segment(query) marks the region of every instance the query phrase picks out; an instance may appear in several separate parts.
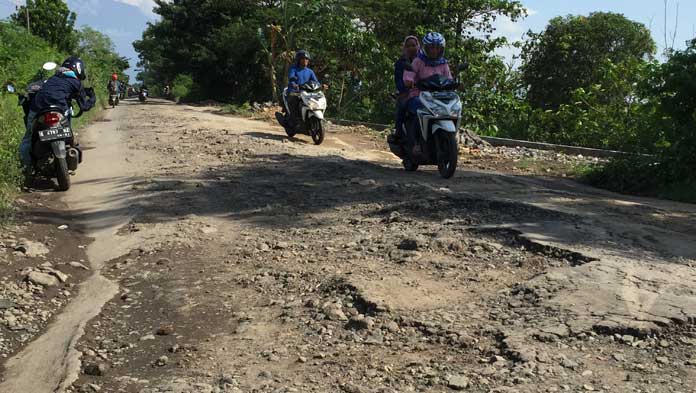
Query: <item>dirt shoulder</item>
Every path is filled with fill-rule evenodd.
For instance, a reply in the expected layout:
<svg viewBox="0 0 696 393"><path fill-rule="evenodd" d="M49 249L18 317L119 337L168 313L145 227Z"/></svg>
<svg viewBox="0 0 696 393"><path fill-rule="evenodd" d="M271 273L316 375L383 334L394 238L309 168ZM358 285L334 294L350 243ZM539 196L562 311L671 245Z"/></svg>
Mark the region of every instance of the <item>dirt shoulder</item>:
<svg viewBox="0 0 696 393"><path fill-rule="evenodd" d="M15 354L35 337L41 335L52 320L77 293L79 284L90 274L85 249L92 240L85 236L71 213L60 200L58 195L50 191L36 191L21 196L16 202L17 210L13 220L0 228L0 309L2 313L0 321L0 355L3 360Z"/></svg>

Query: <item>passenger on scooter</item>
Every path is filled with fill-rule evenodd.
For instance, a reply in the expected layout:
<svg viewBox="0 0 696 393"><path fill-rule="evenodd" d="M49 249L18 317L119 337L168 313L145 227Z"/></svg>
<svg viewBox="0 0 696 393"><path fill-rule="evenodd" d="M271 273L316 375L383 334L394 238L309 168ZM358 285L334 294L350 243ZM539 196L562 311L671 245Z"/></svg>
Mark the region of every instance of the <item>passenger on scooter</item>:
<svg viewBox="0 0 696 393"><path fill-rule="evenodd" d="M420 91L416 86L419 81L426 79L434 75L439 75L449 78L453 78L448 64L448 60L444 57L446 42L443 35L434 31L426 34L422 41L423 49L421 49L411 65L411 70L404 72L404 80L405 86L412 88L409 94L409 100L407 105L409 113L415 115L418 109L424 106L419 99ZM407 140L409 148L419 147L416 143L416 136L414 127L407 127L408 131Z"/></svg>
<svg viewBox="0 0 696 393"><path fill-rule="evenodd" d="M66 59L61 67L57 69L56 74L46 81L32 102L29 113L27 117L26 130L19 147L19 154L27 183L31 178L33 166L31 154L33 123L36 116L43 111L55 106L65 113L71 106L72 100L76 100L82 112L88 111L95 105L96 97L92 88L85 89L81 83L86 77L86 66L80 58L73 56Z"/></svg>
<svg viewBox="0 0 696 393"><path fill-rule="evenodd" d="M301 86L310 81L318 81L318 80L313 70L308 67L311 58L309 53L304 50L297 50L295 57L295 64L290 68L288 77L289 83L287 93L288 93L287 100L288 100L289 112L287 115L288 126L291 128L296 128L298 121L301 117L300 108L301 99L295 94L290 93L298 93Z"/></svg>
<svg viewBox="0 0 696 393"><path fill-rule="evenodd" d="M403 122L407 108L407 104L409 96L410 88L405 85L404 78L404 71L409 68L417 56L420 50L419 39L415 36L409 36L405 38L402 47L402 55L396 62L394 68L394 75L397 92L398 93L396 105L395 129L392 138L397 139L402 135Z"/></svg>

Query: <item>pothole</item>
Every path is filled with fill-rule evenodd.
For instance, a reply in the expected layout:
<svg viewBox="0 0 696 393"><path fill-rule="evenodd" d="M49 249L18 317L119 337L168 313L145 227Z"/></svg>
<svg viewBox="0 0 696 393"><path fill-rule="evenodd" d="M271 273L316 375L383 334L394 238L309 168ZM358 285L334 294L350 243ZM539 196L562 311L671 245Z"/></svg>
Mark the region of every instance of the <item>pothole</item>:
<svg viewBox="0 0 696 393"><path fill-rule="evenodd" d="M571 266L575 267L599 260L574 251L546 244L539 243L528 238L521 232L510 228L490 227L476 227L468 229L472 233L489 235L511 247L518 248L522 247L527 251L543 255L551 258L555 258L567 261Z"/></svg>

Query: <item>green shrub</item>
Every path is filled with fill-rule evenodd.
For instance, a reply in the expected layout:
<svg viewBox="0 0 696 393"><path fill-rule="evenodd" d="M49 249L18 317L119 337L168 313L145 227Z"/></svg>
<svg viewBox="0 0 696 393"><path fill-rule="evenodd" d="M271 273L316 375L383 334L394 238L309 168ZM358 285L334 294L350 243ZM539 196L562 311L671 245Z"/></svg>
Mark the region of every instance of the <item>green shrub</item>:
<svg viewBox="0 0 696 393"><path fill-rule="evenodd" d="M250 104L247 102L240 105L230 104L223 106L223 112L236 115L248 115L252 112L252 108Z"/></svg>
<svg viewBox="0 0 696 393"><path fill-rule="evenodd" d="M696 179L680 175L680 162L676 159L637 156L628 158L615 159L603 166L597 166L585 172L581 179L588 184L620 193L669 199L678 201L696 203Z"/></svg>
<svg viewBox="0 0 696 393"><path fill-rule="evenodd" d="M193 78L187 74L179 74L174 80L172 86L172 93L176 101L181 101L179 100L184 99L191 94L194 84Z"/></svg>

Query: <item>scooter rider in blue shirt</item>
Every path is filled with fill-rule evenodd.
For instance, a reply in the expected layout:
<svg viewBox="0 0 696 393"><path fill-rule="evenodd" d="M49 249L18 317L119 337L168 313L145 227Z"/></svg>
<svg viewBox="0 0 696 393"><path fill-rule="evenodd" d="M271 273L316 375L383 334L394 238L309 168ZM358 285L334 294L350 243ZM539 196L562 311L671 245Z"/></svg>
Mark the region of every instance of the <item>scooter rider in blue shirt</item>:
<svg viewBox="0 0 696 393"><path fill-rule="evenodd" d="M295 62L289 71L289 80L287 100L288 100L289 112L287 115L287 121L290 128L296 128L298 121L301 117L300 108L300 97L295 94L290 94L299 92L299 87L310 81L318 81L318 80L313 70L308 67L311 58L309 53L304 50L297 50L295 57Z"/></svg>

